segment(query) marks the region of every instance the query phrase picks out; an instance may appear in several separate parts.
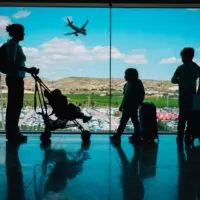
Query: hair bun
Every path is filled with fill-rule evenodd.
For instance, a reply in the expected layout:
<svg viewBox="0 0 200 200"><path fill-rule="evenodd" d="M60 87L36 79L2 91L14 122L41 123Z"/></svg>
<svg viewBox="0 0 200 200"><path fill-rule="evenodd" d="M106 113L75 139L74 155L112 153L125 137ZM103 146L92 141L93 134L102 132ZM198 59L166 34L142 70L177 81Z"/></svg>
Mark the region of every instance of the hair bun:
<svg viewBox="0 0 200 200"><path fill-rule="evenodd" d="M10 24L6 26L6 31L9 32L11 31L11 25Z"/></svg>

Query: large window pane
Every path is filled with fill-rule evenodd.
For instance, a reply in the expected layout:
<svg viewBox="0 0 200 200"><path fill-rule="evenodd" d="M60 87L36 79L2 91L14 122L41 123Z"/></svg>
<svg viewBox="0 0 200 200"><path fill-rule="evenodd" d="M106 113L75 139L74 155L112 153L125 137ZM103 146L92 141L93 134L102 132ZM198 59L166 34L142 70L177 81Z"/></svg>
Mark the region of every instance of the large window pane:
<svg viewBox="0 0 200 200"><path fill-rule="evenodd" d="M109 128L109 118L108 114L109 98L109 61L110 57L109 50L109 10L105 8L66 8L28 7L24 8L16 7L0 7L0 42L1 44L7 41L8 37L5 30L7 24L14 23L19 23L24 25L25 29L25 39L21 44L27 59L26 65L40 68L39 76L51 90L58 88L68 97L69 102L80 106L84 113L93 116L92 120L85 126L92 131L107 131ZM33 109L33 105L34 79L27 74L27 78L25 78L25 91L24 106L20 118L20 126L21 130L43 130L44 126L42 118L36 114ZM88 20L86 27L86 35L81 34L63 35L75 31L67 25L67 16L74 26L80 27ZM3 76L3 81L4 119L5 113L7 97L7 89ZM61 129L67 131L77 131L77 128Z"/></svg>
<svg viewBox="0 0 200 200"><path fill-rule="evenodd" d="M156 9L150 8L146 9L142 8L118 9L117 8L112 10L112 20L112 44L113 48L112 57L112 95L112 107L114 115L112 122L114 125L119 118L117 110L122 98L122 89L125 82L123 78L125 69L130 67L134 67L139 71L139 76L142 80L144 84L146 92L146 96L145 101L154 103L157 107L157 115L159 131L176 131L177 126L178 108L178 85L172 85L170 81L177 67L181 65L180 52L184 47L191 47L195 48L196 54L194 61L198 62L199 53L198 32L199 32L197 24L200 16L198 9ZM125 131L132 131L133 129L132 123L129 121ZM113 129L115 128L113 124Z"/></svg>

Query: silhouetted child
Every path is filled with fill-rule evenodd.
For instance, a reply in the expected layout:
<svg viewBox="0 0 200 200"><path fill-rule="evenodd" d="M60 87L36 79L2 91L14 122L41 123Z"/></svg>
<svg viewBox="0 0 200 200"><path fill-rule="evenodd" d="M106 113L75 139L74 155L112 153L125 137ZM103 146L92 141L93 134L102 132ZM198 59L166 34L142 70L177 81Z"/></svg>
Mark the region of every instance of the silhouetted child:
<svg viewBox="0 0 200 200"><path fill-rule="evenodd" d="M145 94L144 87L142 82L138 77L138 71L134 68L128 68L125 72L125 80L128 82L124 85L123 94L124 94L122 102L120 107L119 110L123 112L121 117L119 126L117 130L117 133L110 137L111 140L120 140L121 136L122 135L128 121L131 117L132 122L134 126L134 131L133 135L128 139L133 142L139 140L140 138L140 126L138 118L138 111L139 105L143 102Z"/></svg>
<svg viewBox="0 0 200 200"><path fill-rule="evenodd" d="M179 118L177 134L177 140L180 141L182 140L185 133L185 130L186 122L188 122L189 113L192 107L192 98L194 94L199 93L200 93L200 86L198 86L198 91L196 91L196 83L198 79L200 76L200 67L194 62L193 61L194 53L194 49L192 48L184 48L181 52L180 54L182 59L183 64L177 68L171 80L172 83L180 85L179 86Z"/></svg>
<svg viewBox="0 0 200 200"><path fill-rule="evenodd" d="M52 114L53 114L60 119L64 119L64 120L68 119L69 120L73 120L78 118L83 120L84 123L88 122L92 118L91 116L87 116L82 113L80 107L77 106L71 103L68 103L67 97L63 95L61 91L58 89L52 90L54 91L48 92L46 89L44 92L45 97L48 99L49 105L51 105L51 106L53 110Z"/></svg>

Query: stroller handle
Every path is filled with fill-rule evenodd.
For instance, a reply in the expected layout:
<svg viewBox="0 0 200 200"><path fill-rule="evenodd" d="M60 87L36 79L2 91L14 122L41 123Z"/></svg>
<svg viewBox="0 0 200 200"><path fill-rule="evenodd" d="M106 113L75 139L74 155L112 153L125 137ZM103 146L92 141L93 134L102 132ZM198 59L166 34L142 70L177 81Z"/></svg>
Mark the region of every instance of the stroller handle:
<svg viewBox="0 0 200 200"><path fill-rule="evenodd" d="M31 73L31 75L35 80L36 83L37 81L40 85L41 86L47 90L49 93L50 91L50 90L39 77L37 74L33 73Z"/></svg>

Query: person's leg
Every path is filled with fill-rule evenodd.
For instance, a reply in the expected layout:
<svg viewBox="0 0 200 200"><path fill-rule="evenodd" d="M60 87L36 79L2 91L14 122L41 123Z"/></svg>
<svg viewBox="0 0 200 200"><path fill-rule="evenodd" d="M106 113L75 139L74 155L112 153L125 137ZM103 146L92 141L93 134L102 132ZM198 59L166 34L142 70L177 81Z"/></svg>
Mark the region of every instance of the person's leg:
<svg viewBox="0 0 200 200"><path fill-rule="evenodd" d="M19 129L18 125L21 109L23 105L23 97L24 91L23 84L23 80L13 79L11 79L7 78L6 81L8 88L8 100L6 114L6 131L7 139L12 139L22 141L26 141L27 138L26 137L19 134Z"/></svg>
<svg viewBox="0 0 200 200"><path fill-rule="evenodd" d="M185 132L185 139L187 140L191 140L193 134L192 130L196 129L195 128L191 122L192 120L193 122L194 117L194 113L193 113L189 111L186 113L185 114L186 124L187 124Z"/></svg>
<svg viewBox="0 0 200 200"><path fill-rule="evenodd" d="M92 116L87 116L83 113L81 112L77 112L74 116L74 118L78 119L82 119L84 123L86 123L92 119Z"/></svg>
<svg viewBox="0 0 200 200"><path fill-rule="evenodd" d="M192 103L192 95L190 94L185 94L179 93L179 117L177 131L177 138L178 140L182 140L185 134L186 122L188 122L188 114L191 109ZM188 132L187 129L186 132Z"/></svg>
<svg viewBox="0 0 200 200"><path fill-rule="evenodd" d="M81 109L73 104L69 103L66 110L66 113L69 119L82 119L84 123L89 122L87 121L91 120L92 116L86 116L83 112L82 114Z"/></svg>
<svg viewBox="0 0 200 200"><path fill-rule="evenodd" d="M16 100L17 104L16 115L16 131L19 132L20 132L18 124L19 124L20 115L21 113L21 109L23 108L24 92L24 83L23 79L20 79L18 83L18 92L17 90L18 96Z"/></svg>
<svg viewBox="0 0 200 200"><path fill-rule="evenodd" d="M116 134L115 134L109 138L112 140L119 139L120 139L121 135L122 135L128 121L130 117L130 114L125 112L122 112L122 114L118 128Z"/></svg>
<svg viewBox="0 0 200 200"><path fill-rule="evenodd" d="M140 133L140 125L138 117L138 109L134 110L131 114L131 119L134 126L134 134L135 134L139 135Z"/></svg>
<svg viewBox="0 0 200 200"><path fill-rule="evenodd" d="M185 128L187 129L182 131L184 131L185 139L190 139L191 135L189 134L191 134L189 129L190 129L189 125L190 126L191 119L193 122L192 118L194 118L194 114L191 112L192 108L193 96L194 95L190 93L190 94L185 95L183 99L182 97L182 109L184 112L184 117L185 121L184 126L184 130ZM192 126L194 125L192 125L191 128L193 128Z"/></svg>
<svg viewBox="0 0 200 200"><path fill-rule="evenodd" d="M15 135L16 131L16 105L15 100L17 95L17 90L16 81L9 78L6 78L6 83L8 87L7 105L6 114L6 132L7 136Z"/></svg>
<svg viewBox="0 0 200 200"><path fill-rule="evenodd" d="M131 115L131 119L134 126L134 132L132 136L130 137L129 138L130 141L134 141L137 140L137 142L140 138L140 125L138 117L138 109L136 109L132 111Z"/></svg>
<svg viewBox="0 0 200 200"><path fill-rule="evenodd" d="M178 129L177 127L177 139L182 139L183 138L186 124L186 117L185 112L180 109L179 112Z"/></svg>

